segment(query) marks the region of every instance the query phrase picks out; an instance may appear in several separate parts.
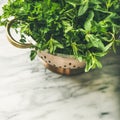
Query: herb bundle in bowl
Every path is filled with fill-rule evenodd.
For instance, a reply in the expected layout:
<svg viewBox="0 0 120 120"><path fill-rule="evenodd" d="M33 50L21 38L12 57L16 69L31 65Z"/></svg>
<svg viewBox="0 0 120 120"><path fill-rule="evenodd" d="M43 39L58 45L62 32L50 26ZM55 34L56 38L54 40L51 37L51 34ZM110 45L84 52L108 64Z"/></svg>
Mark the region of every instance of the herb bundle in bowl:
<svg viewBox="0 0 120 120"><path fill-rule="evenodd" d="M20 28L21 39L18 41L25 46L27 39L24 35L30 36L36 43L31 45L31 54L30 56L33 60L39 51L46 51L51 55L61 54L68 55L72 56L79 61L85 61L85 70L86 72L97 67L101 69L102 65L100 59L108 53L112 48L115 52L116 45L120 44L119 36L120 28L120 0L33 0L8 0L8 3L3 6L3 13L0 17L0 25L8 25L10 16L15 18L13 28L15 29ZM66 67L64 64L64 69ZM52 61L48 61L49 63Z"/></svg>

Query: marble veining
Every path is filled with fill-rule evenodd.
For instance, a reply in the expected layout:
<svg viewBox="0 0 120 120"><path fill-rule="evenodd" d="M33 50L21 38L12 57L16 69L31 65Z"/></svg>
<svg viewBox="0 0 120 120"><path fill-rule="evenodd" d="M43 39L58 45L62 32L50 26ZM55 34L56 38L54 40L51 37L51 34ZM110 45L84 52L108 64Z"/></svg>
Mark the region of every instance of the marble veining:
<svg viewBox="0 0 120 120"><path fill-rule="evenodd" d="M30 61L29 57L30 51L29 49L20 49L16 48L10 44L7 40L5 31L5 27L0 27L0 120L120 120L120 49L116 50L118 51L116 55L112 53L112 52L102 59L103 65L104 65L102 69L97 69L89 72L74 76L63 76L52 72L46 69L40 61L40 60L37 56L34 61ZM5 0L0 0L0 7L7 1Z"/></svg>

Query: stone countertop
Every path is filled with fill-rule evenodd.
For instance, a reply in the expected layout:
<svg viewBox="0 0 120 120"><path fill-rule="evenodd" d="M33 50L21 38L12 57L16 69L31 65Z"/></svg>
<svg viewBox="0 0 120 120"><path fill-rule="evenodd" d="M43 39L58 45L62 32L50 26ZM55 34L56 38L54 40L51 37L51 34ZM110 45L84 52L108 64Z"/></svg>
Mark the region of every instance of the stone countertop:
<svg viewBox="0 0 120 120"><path fill-rule="evenodd" d="M41 63L39 58L37 56L34 61L30 61L29 57L30 51L29 49L20 49L16 48L10 44L7 40L5 31L5 27L0 27L0 120L120 120L120 49L118 49L118 53L116 55L112 53L108 54L107 56L102 59L103 65L104 65L102 69L96 69L87 73L84 73L80 75L72 76L63 76L52 72L46 69ZM3 2L0 1L0 5L7 0L2 0Z"/></svg>

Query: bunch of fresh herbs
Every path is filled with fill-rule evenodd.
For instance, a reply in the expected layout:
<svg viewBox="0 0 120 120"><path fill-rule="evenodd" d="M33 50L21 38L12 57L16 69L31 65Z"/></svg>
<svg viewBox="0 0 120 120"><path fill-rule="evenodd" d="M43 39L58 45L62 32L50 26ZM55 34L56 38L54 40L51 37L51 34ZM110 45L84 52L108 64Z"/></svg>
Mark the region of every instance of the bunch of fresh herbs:
<svg viewBox="0 0 120 120"><path fill-rule="evenodd" d="M116 45L120 43L120 40L118 40L118 36L120 31L120 0L8 0L8 2L3 8L3 13L0 17L0 25L6 25L10 17L16 17L14 18L21 22L16 23L16 29L17 27L21 28L20 33L21 33L21 37L20 41L25 43L26 39L23 34L25 34L32 37L36 42L36 45L33 45L31 52L31 59L34 59L35 55L36 55L38 50L45 50L47 49L49 53L54 54L59 53L63 54L74 55L77 59L86 61L86 66L85 71L89 71L89 70L97 67L100 68L102 67L100 60L100 58L104 56L108 53L111 48L115 51Z"/></svg>

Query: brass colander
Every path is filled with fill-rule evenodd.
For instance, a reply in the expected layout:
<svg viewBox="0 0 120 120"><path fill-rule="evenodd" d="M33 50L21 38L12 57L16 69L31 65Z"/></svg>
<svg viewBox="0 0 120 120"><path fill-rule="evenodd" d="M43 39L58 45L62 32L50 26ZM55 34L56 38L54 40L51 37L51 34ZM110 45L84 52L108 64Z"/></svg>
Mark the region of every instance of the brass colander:
<svg viewBox="0 0 120 120"><path fill-rule="evenodd" d="M65 75L72 75L82 73L84 70L85 65L85 61L80 61L76 59L72 56L66 55L57 54L57 55L50 54L44 51L38 51L38 55L43 62L45 66L45 67L54 72ZM11 34L10 30L11 26L16 20L17 19L14 19L12 20L8 23L6 28L7 30L7 37L11 44L19 48L29 48L33 45L32 43L28 43L24 44L19 42L15 40Z"/></svg>

